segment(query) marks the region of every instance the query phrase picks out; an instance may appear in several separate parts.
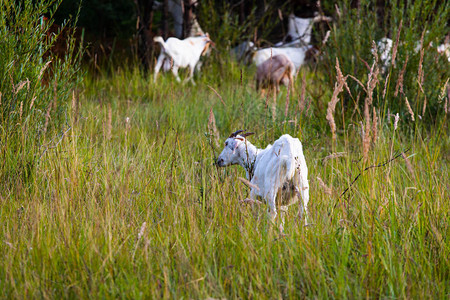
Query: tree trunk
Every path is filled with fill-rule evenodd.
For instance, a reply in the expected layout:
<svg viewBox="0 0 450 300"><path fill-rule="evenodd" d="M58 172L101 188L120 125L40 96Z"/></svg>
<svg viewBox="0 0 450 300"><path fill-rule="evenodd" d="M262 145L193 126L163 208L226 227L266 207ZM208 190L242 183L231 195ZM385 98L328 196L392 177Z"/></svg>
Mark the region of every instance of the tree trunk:
<svg viewBox="0 0 450 300"><path fill-rule="evenodd" d="M153 0L134 0L138 19L138 26L137 30L138 36L138 56L145 73L149 70L151 63L151 57L153 45L151 30L151 26L153 17L153 12L152 8L153 4Z"/></svg>
<svg viewBox="0 0 450 300"><path fill-rule="evenodd" d="M189 34L191 29L192 23L193 7L192 3L194 2L191 0L182 0L183 21L183 38L185 38L189 37Z"/></svg>
<svg viewBox="0 0 450 300"><path fill-rule="evenodd" d="M168 8L168 0L164 0L163 3L163 18L162 31L162 35L165 41L168 37L168 17L169 13Z"/></svg>

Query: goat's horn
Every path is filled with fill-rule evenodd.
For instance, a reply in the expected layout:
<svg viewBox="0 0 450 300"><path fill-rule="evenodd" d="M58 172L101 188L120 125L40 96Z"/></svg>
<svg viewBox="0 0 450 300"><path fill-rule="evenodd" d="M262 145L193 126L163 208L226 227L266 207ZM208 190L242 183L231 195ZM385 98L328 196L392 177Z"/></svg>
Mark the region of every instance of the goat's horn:
<svg viewBox="0 0 450 300"><path fill-rule="evenodd" d="M244 130L237 130L237 131L233 133L228 137L231 138L235 137L240 133L246 131Z"/></svg>
<svg viewBox="0 0 450 300"><path fill-rule="evenodd" d="M243 137L245 137L255 134L254 132L249 132L242 134Z"/></svg>

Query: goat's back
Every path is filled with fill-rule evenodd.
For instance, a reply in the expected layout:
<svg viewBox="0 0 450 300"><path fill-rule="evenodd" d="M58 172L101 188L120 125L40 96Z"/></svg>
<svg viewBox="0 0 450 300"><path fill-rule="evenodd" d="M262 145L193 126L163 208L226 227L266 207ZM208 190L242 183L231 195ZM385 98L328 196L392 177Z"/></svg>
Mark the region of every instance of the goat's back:
<svg viewBox="0 0 450 300"><path fill-rule="evenodd" d="M294 73L295 69L294 65L288 57L282 54L280 55L276 55L270 58L260 65L258 66L256 74L256 85L258 90L260 86L265 87L271 84L277 86L281 83L280 82L287 86L288 86L289 82L293 80L292 74Z"/></svg>
<svg viewBox="0 0 450 300"><path fill-rule="evenodd" d="M188 67L191 63L195 65L198 61L207 44L210 42L209 38L204 36L198 37L192 37L181 40L177 38L172 37L168 39L163 45L165 53L173 59L178 66L183 67Z"/></svg>
<svg viewBox="0 0 450 300"><path fill-rule="evenodd" d="M256 162L256 166L252 182L259 187L259 191L255 193L263 198L272 191L278 192L286 184L292 184L296 186L301 190L303 180L306 180L307 185L307 168L304 156L301 142L296 138L294 138L289 135L283 135L271 145L270 145L259 154Z"/></svg>

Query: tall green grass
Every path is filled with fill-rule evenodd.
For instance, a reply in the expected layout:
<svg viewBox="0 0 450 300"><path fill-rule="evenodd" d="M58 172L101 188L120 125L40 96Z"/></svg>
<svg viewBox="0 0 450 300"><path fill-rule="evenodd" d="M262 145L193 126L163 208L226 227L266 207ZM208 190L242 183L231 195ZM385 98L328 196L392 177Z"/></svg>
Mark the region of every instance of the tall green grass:
<svg viewBox="0 0 450 300"><path fill-rule="evenodd" d="M431 104L436 111L436 120L431 122L402 113L396 127L394 117L383 111L398 112L395 107L377 105L383 101L394 101L390 90L383 97L384 79L377 83L369 113L370 137L375 135L365 155L363 138L368 120L363 108L357 106L354 114L350 113L341 93L333 117L336 121L336 139L332 135L326 116L334 85L322 85L323 73L315 73L305 66L297 79L294 92L288 96L285 89L276 97L262 97L254 91L254 70L229 61L210 62L196 79L197 86L177 84L169 73L159 77L157 83L142 74L137 67L110 67L115 71L98 77L87 75L75 93L61 100L65 103L63 127L50 131L41 147L24 147L36 162L26 178L7 173L15 164L6 160L1 169L0 206L0 290L4 298L326 298L448 298L450 294L449 232L450 196L448 114L443 110L445 97ZM235 129L247 129L257 133L249 139L259 147L264 147L285 132L300 138L309 169L310 197L309 209L311 226L305 227L297 217L297 206L289 209L283 234L268 220L266 207L243 205L239 201L248 197L249 190L236 179L246 174L237 166L221 169L214 166L214 157L221 149L223 140ZM16 148L9 146L30 139L15 133L13 141L2 140L2 156L12 158ZM441 95L446 88L438 82L429 82ZM358 79L367 86L368 72ZM374 108L378 119L373 128ZM422 109L412 105L414 114ZM220 138L214 136L214 125ZM405 155L391 160L403 151Z"/></svg>
<svg viewBox="0 0 450 300"><path fill-rule="evenodd" d="M157 298L297 298L302 297L317 298L446 298L449 294L449 205L448 122L444 115L432 133L418 125L415 134L405 134L412 121L401 118L395 131L392 117L380 117L378 140L371 147L367 161L363 163L360 130L356 119L346 121L346 128L339 128L336 143L332 143L324 112L314 100L301 113L297 110L299 94L292 95L285 117L286 91L278 95L275 121L269 104L254 92L251 70L244 69L241 83L239 66L228 64L229 74L220 81L205 70L196 87L179 85L169 76L160 77L156 84L133 69L118 69L111 77L87 78L78 100L78 112L69 112L71 128L58 143L44 152L28 188L1 195L2 245L1 289L5 297L82 298L92 297ZM301 138L310 173L311 191L310 212L313 225L305 228L296 216L298 208L292 207L288 213L284 236L268 221L265 208L239 204L248 194L248 189L236 179L245 173L237 167L218 169L213 165L214 154L209 142L208 123L210 108L214 113L217 129L222 140L234 129L245 128L256 132L253 142L262 148L285 132ZM382 167L362 171L363 167L382 163L408 148L407 156L411 169L401 157ZM302 74L310 87L314 85L313 76L306 69ZM338 197L361 171L361 176L343 197ZM343 157L324 160L331 152L345 152ZM319 183L318 176L332 190L330 195ZM223 104L211 87L222 97Z"/></svg>

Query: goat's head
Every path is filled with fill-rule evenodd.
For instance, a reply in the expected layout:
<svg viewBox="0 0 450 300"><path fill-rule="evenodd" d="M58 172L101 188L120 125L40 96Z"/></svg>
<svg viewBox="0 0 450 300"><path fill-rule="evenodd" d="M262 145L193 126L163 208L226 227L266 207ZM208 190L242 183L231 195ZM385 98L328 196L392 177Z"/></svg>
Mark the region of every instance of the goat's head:
<svg viewBox="0 0 450 300"><path fill-rule="evenodd" d="M242 155L239 149L242 145L245 145L245 138L250 135L254 134L253 132L249 132L245 133L245 130L238 130L230 135L225 142L225 146L223 150L219 156L217 160L217 165L220 167L224 167L230 165L239 164Z"/></svg>
<svg viewBox="0 0 450 300"><path fill-rule="evenodd" d="M215 47L215 43L211 40L208 33L206 33L204 37L205 45L201 55L204 56L209 56L209 55L211 51L211 47Z"/></svg>

